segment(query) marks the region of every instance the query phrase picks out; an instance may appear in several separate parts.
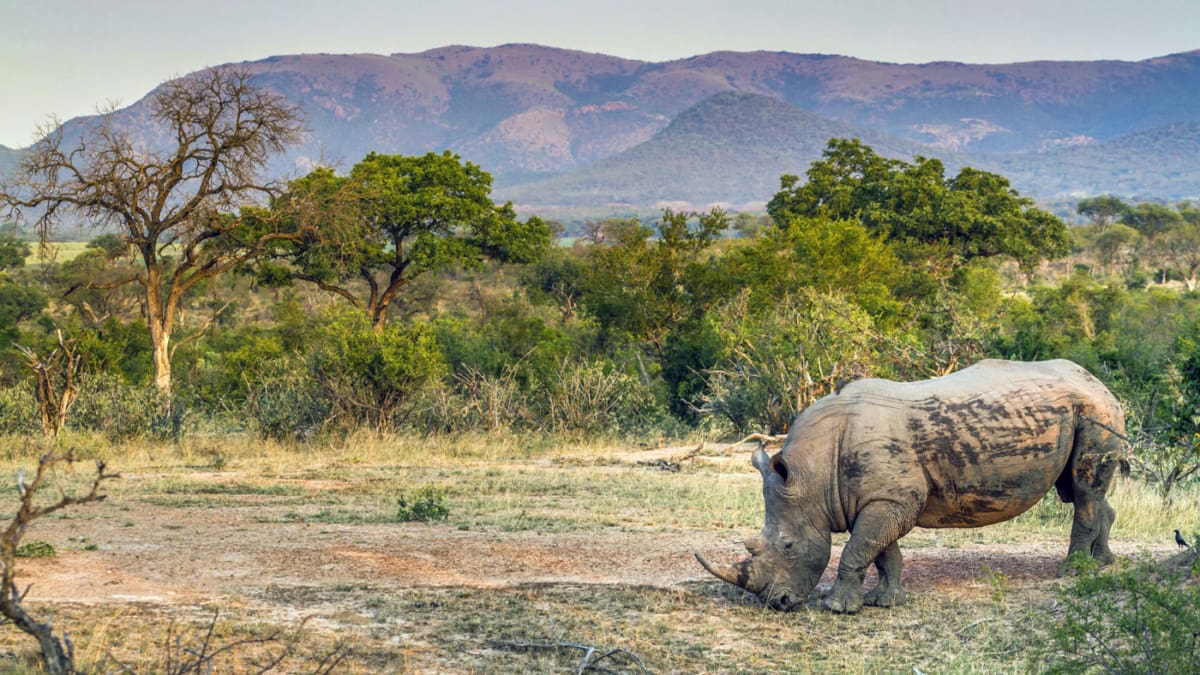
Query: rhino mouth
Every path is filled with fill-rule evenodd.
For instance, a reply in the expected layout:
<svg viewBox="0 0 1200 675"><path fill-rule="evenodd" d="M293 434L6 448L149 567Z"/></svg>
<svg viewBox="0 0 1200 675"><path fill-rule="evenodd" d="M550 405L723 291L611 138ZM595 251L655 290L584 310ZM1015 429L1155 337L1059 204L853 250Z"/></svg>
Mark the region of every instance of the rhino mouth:
<svg viewBox="0 0 1200 675"><path fill-rule="evenodd" d="M785 612L791 611L802 604L803 600L794 593L788 590L778 590L772 593L769 593L764 601L767 606L774 610Z"/></svg>

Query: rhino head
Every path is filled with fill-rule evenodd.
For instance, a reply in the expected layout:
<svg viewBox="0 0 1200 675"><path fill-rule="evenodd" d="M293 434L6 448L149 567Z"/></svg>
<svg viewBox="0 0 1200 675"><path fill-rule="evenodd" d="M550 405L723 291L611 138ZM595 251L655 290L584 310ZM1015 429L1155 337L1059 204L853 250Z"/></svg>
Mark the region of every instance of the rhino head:
<svg viewBox="0 0 1200 675"><path fill-rule="evenodd" d="M829 527L819 525L821 519L809 508L800 486L800 478L791 472L778 454L771 458L760 448L753 455L752 462L762 475L765 506L765 521L761 534L743 542L751 556L733 565L714 565L697 553L696 558L704 568L718 578L755 594L768 606L776 610L788 611L802 604L818 582L830 558L831 544Z"/></svg>

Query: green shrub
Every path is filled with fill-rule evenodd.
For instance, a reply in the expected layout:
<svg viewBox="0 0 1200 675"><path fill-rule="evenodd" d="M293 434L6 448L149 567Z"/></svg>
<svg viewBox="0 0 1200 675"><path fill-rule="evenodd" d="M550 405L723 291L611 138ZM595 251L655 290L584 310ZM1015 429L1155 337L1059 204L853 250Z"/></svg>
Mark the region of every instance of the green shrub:
<svg viewBox="0 0 1200 675"><path fill-rule="evenodd" d="M317 395L313 388L293 379L268 383L256 390L246 407L247 419L256 434L262 438L278 440L304 440L320 433L329 410L328 402Z"/></svg>
<svg viewBox="0 0 1200 675"><path fill-rule="evenodd" d="M592 433L624 433L640 430L663 420L666 412L656 399L654 392L637 377L617 368L611 361L596 360L592 361L563 361L555 371L545 393L550 421L554 428L561 431Z"/></svg>
<svg viewBox="0 0 1200 675"><path fill-rule="evenodd" d="M268 367L260 368L250 386L244 402L245 422L259 437L277 440L302 440L320 433L330 415L330 404L308 374L308 365L305 359L297 357L278 358Z"/></svg>
<svg viewBox="0 0 1200 675"><path fill-rule="evenodd" d="M346 429L361 425L381 430L395 428L414 412L421 390L437 381L446 371L445 363L429 328L424 323L405 326L389 325L377 333L360 311L341 315L331 322L324 342L314 351L309 360L311 375L330 406L331 413Z"/></svg>
<svg viewBox="0 0 1200 675"><path fill-rule="evenodd" d="M727 419L740 434L756 429L778 434L785 431L799 412L819 398L834 391L839 379L852 379L873 373L876 361L871 335L874 328L870 316L841 296L807 290L780 299L776 305L766 310L754 310L746 293L712 312L709 319L722 347L717 365L706 372L709 388L703 400L703 410L708 416Z"/></svg>
<svg viewBox="0 0 1200 675"><path fill-rule="evenodd" d="M1078 575L1072 583L1058 592L1060 608L1045 619L1049 640L1043 655L1050 672L1072 673L1099 672L1140 673L1193 673L1200 660L1200 586L1151 562L1124 564L1112 570L1101 571L1094 559L1078 557L1069 562Z"/></svg>
<svg viewBox="0 0 1200 675"><path fill-rule="evenodd" d="M11 387L0 389L0 434L9 434L22 435L40 433L40 427L38 421L38 407L34 396L32 383L27 382L17 384Z"/></svg>
<svg viewBox="0 0 1200 675"><path fill-rule="evenodd" d="M417 491L412 496L402 496L398 499L397 520L403 522L415 522L446 521L449 515L449 508L446 504L447 495L444 489L432 486L427 486Z"/></svg>
<svg viewBox="0 0 1200 675"><path fill-rule="evenodd" d="M50 544L46 542L38 540L34 540L21 545L16 549L16 557L37 558L44 558L55 557L57 553L56 549Z"/></svg>
<svg viewBox="0 0 1200 675"><path fill-rule="evenodd" d="M177 440L183 436L185 427L186 407L182 405L173 405L172 401L155 387L124 384L117 375L100 374L86 378L81 384L79 394L67 424L73 429L99 432L113 442L137 439Z"/></svg>

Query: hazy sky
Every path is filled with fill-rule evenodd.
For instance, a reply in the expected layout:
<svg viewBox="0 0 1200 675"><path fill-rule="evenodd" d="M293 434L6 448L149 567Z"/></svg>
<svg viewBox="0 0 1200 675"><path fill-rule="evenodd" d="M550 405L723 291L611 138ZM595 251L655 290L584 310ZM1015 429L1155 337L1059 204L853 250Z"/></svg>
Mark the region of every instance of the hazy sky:
<svg viewBox="0 0 1200 675"><path fill-rule="evenodd" d="M892 62L956 61L994 63L1048 59L1082 60L1103 59L1136 60L1200 48L1200 0L586 0L200 0L0 0L0 144L21 148L33 142L35 127L52 115L64 119L91 112L108 101L130 104L166 79L211 65L296 53L410 53L450 44L490 46L514 42L528 42L652 61L669 60L717 50L778 50L802 53L831 53Z"/></svg>

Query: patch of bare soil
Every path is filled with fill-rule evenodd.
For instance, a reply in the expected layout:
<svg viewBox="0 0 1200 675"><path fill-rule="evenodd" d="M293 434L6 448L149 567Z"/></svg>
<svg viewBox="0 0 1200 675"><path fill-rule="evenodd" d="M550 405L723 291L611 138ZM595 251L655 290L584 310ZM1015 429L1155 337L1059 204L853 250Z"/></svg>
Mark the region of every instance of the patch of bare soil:
<svg viewBox="0 0 1200 675"><path fill-rule="evenodd" d="M579 533L496 532L462 531L451 526L413 523L356 525L280 522L293 507L265 505L259 507L195 508L107 502L73 512L72 517L39 521L25 539L51 541L59 551L58 557L22 559L19 584L33 584L32 600L102 604L128 602L190 604L256 594L254 590L269 586L371 585L385 588L454 587L498 588L539 583L626 584L660 586L701 578L704 574L692 557L692 551L717 549L723 544L718 534L609 531Z"/></svg>
<svg viewBox="0 0 1200 675"><path fill-rule="evenodd" d="M34 587L29 598L40 602L194 604L238 598L261 598L260 590L267 587L369 586L385 589L435 587L500 588L539 584L614 584L663 587L710 579L692 557L696 550L716 561L734 561L746 554L731 532L658 532L615 529L580 533L462 531L446 525L412 524L375 524L357 525L281 522L289 506L190 508L107 502L72 513L74 517L39 521L26 537L52 542L59 551L57 558L22 559L18 583ZM980 593L997 574L1014 581L1053 580L1065 541L1058 543L1037 542L972 546L952 549L920 548L905 551L904 584L911 592ZM837 547L823 583L831 585L837 564Z"/></svg>

